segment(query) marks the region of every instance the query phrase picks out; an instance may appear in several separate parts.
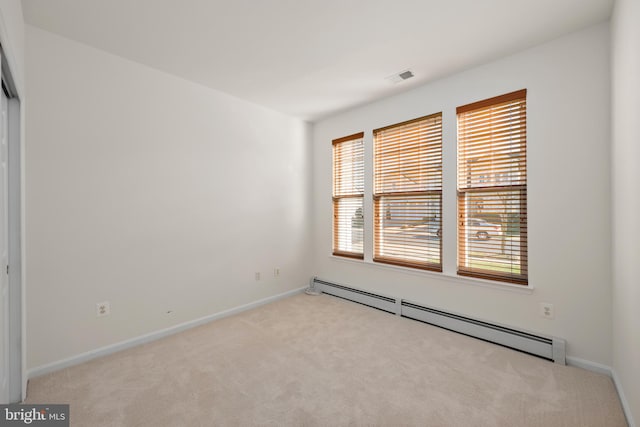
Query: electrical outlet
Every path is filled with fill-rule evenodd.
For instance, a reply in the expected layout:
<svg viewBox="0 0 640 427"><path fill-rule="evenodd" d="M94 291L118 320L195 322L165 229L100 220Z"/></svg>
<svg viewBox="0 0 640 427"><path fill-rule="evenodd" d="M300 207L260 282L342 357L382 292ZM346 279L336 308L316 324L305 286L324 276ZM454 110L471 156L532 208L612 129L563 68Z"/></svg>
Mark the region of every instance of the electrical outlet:
<svg viewBox="0 0 640 427"><path fill-rule="evenodd" d="M97 317L102 317L110 315L110 302L108 301L104 301L106 302L101 302L96 304L96 313Z"/></svg>
<svg viewBox="0 0 640 427"><path fill-rule="evenodd" d="M278 268L274 268L274 277L279 277L280 273L280 269Z"/></svg>
<svg viewBox="0 0 640 427"><path fill-rule="evenodd" d="M546 303L542 302L539 306L539 313L541 317L549 319L554 319L555 315L554 306L550 303Z"/></svg>
<svg viewBox="0 0 640 427"><path fill-rule="evenodd" d="M260 272L256 272L255 275L255 280L258 281L260 280Z"/></svg>

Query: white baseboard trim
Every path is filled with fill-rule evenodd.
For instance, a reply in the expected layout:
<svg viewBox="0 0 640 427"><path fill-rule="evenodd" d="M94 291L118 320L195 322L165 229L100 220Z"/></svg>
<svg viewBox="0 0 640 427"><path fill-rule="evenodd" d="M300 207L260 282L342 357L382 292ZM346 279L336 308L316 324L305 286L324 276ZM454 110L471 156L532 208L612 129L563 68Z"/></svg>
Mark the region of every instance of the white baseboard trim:
<svg viewBox="0 0 640 427"><path fill-rule="evenodd" d="M124 341L103 347L61 360L33 368L27 371L27 377L30 379L69 367L100 357L153 341L208 323L212 321L236 314L282 299L304 292L307 286L305 286L230 309L190 321Z"/></svg>
<svg viewBox="0 0 640 427"><path fill-rule="evenodd" d="M608 366L594 362L578 358L567 356L566 361L567 365L577 367L598 373L604 374L612 378L615 387L621 403L621 405L629 427L636 427L630 408L629 404L616 371L612 368Z"/></svg>
<svg viewBox="0 0 640 427"><path fill-rule="evenodd" d="M566 365L572 366L588 370L594 372L606 375L612 378L612 368L606 365L578 358L571 356L566 356Z"/></svg>
<svg viewBox="0 0 640 427"><path fill-rule="evenodd" d="M622 385L616 372L613 368L612 370L612 378L615 386L618 393L619 398L629 427L636 427L627 398L626 397Z"/></svg>

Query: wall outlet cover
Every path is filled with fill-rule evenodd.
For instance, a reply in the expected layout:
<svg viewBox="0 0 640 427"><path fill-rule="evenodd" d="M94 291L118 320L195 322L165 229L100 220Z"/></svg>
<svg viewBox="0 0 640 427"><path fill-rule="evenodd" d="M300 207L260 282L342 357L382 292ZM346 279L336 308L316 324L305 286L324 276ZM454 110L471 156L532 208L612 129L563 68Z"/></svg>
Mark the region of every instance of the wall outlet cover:
<svg viewBox="0 0 640 427"><path fill-rule="evenodd" d="M539 306L539 313L541 317L549 319L554 319L555 315L554 306L550 303L546 303L542 302Z"/></svg>
<svg viewBox="0 0 640 427"><path fill-rule="evenodd" d="M105 301L96 304L96 313L97 317L102 317L110 315L110 305L109 301Z"/></svg>

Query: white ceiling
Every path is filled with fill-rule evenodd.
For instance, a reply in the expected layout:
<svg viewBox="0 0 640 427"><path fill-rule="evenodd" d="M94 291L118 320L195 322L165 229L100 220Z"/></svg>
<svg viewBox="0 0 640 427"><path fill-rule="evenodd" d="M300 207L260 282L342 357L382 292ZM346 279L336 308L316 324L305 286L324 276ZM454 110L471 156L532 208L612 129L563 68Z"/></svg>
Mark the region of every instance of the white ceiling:
<svg viewBox="0 0 640 427"><path fill-rule="evenodd" d="M607 19L614 0L226 0L22 0L27 23L267 107L308 120L316 120L352 107L400 92L443 76L508 54ZM415 78L397 84L390 83L384 77L409 68L414 72Z"/></svg>

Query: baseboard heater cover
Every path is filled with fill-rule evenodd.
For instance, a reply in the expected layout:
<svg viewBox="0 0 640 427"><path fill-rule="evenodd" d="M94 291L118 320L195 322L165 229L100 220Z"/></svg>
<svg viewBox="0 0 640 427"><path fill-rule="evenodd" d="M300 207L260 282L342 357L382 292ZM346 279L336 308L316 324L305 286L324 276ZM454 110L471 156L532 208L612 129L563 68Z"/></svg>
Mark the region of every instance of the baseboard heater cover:
<svg viewBox="0 0 640 427"><path fill-rule="evenodd" d="M539 335L504 326L498 325L420 305L401 299L380 295L343 285L327 281L314 277L310 284L318 291L377 308L384 311L444 328L456 332L518 350L550 360L560 364L566 364L566 343L564 339Z"/></svg>
<svg viewBox="0 0 640 427"><path fill-rule="evenodd" d="M505 346L550 360L565 365L565 340L557 338L537 335L502 326L489 323L466 317L414 304L402 300L402 316L427 323L477 338Z"/></svg>
<svg viewBox="0 0 640 427"><path fill-rule="evenodd" d="M397 314L399 310L399 305L400 301L394 298L376 294L343 285L322 280L314 277L311 282L311 287L317 291L360 303L372 307L391 313Z"/></svg>

